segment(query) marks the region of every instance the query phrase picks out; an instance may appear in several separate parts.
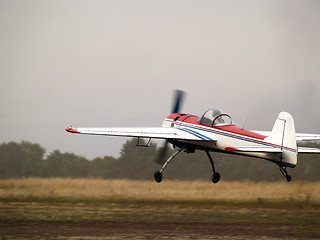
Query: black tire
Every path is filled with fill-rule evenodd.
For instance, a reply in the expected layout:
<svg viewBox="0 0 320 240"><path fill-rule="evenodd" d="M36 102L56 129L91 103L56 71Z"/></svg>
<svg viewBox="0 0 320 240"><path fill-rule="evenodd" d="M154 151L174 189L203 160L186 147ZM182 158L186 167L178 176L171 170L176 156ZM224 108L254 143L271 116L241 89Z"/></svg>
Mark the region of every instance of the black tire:
<svg viewBox="0 0 320 240"><path fill-rule="evenodd" d="M292 178L290 175L287 175L286 178L287 182L291 182Z"/></svg>
<svg viewBox="0 0 320 240"><path fill-rule="evenodd" d="M162 181L162 177L163 177L161 172L155 172L154 175L154 180L158 183L160 183Z"/></svg>
<svg viewBox="0 0 320 240"><path fill-rule="evenodd" d="M217 171L213 176L212 178L212 182L214 183L218 183L220 179L220 175Z"/></svg>

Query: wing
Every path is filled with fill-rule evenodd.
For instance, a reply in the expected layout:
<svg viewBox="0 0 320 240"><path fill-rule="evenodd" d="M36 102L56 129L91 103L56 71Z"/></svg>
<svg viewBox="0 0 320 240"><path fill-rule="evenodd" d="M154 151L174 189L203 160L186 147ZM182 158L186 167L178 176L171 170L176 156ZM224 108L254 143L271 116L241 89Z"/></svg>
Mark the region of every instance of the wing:
<svg viewBox="0 0 320 240"><path fill-rule="evenodd" d="M109 136L132 137L152 138L163 139L189 140L204 140L201 135L193 131L186 131L182 129L176 128L155 127L153 128L137 128L139 127L133 128L74 128L70 127L65 130L70 133L82 134L95 135ZM216 139L211 139L209 139L216 142Z"/></svg>
<svg viewBox="0 0 320 240"><path fill-rule="evenodd" d="M314 141L320 141L320 134L312 134L300 133L296 133L296 138L297 142ZM271 133L271 131L259 131L253 130L251 131L268 137Z"/></svg>

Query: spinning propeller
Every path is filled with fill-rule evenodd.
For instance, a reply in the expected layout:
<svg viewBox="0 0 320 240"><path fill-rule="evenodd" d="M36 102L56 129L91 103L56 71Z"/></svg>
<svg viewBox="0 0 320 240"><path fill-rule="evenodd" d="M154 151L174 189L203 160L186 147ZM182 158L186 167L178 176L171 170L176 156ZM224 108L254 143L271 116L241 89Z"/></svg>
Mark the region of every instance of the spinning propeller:
<svg viewBox="0 0 320 240"><path fill-rule="evenodd" d="M180 90L175 90L174 93L174 100L173 104L172 113L179 113L180 111L181 106L183 102L185 94L186 94L184 91ZM168 149L168 141L166 140L163 145L159 150L158 156L154 159L156 163L161 165L165 163L167 157Z"/></svg>

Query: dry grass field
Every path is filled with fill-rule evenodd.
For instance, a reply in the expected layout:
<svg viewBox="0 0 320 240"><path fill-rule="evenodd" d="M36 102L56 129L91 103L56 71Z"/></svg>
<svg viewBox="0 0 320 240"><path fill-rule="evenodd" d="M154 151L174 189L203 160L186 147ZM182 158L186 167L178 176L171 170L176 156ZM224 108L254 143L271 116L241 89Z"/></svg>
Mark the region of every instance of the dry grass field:
<svg viewBox="0 0 320 240"><path fill-rule="evenodd" d="M0 238L5 239L284 239L320 239L320 183L304 182L296 182L256 183L247 181L241 182L228 182L222 181L217 184L199 181L165 181L160 184L148 181L87 179L18 179L0 180Z"/></svg>
<svg viewBox="0 0 320 240"><path fill-rule="evenodd" d="M108 201L109 199L144 200L210 200L245 201L251 202L264 200L277 201L298 201L306 203L311 202L320 203L320 182L296 182L288 183L284 181L282 182L269 183L263 182L256 183L248 181L238 182L228 182L222 181L217 184L201 181L165 181L160 184L154 182L148 181L118 180L88 179L64 179L60 178L46 179L12 179L0 181L0 200L5 201L50 201L51 199L63 201Z"/></svg>

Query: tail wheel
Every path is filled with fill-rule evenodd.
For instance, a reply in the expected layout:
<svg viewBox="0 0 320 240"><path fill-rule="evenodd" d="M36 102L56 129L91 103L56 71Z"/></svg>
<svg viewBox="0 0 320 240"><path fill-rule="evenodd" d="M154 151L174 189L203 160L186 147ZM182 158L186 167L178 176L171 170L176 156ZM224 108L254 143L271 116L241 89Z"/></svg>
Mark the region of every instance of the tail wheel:
<svg viewBox="0 0 320 240"><path fill-rule="evenodd" d="M280 166L280 171L285 177L287 182L291 182L292 178L288 173L286 169L286 167Z"/></svg>

